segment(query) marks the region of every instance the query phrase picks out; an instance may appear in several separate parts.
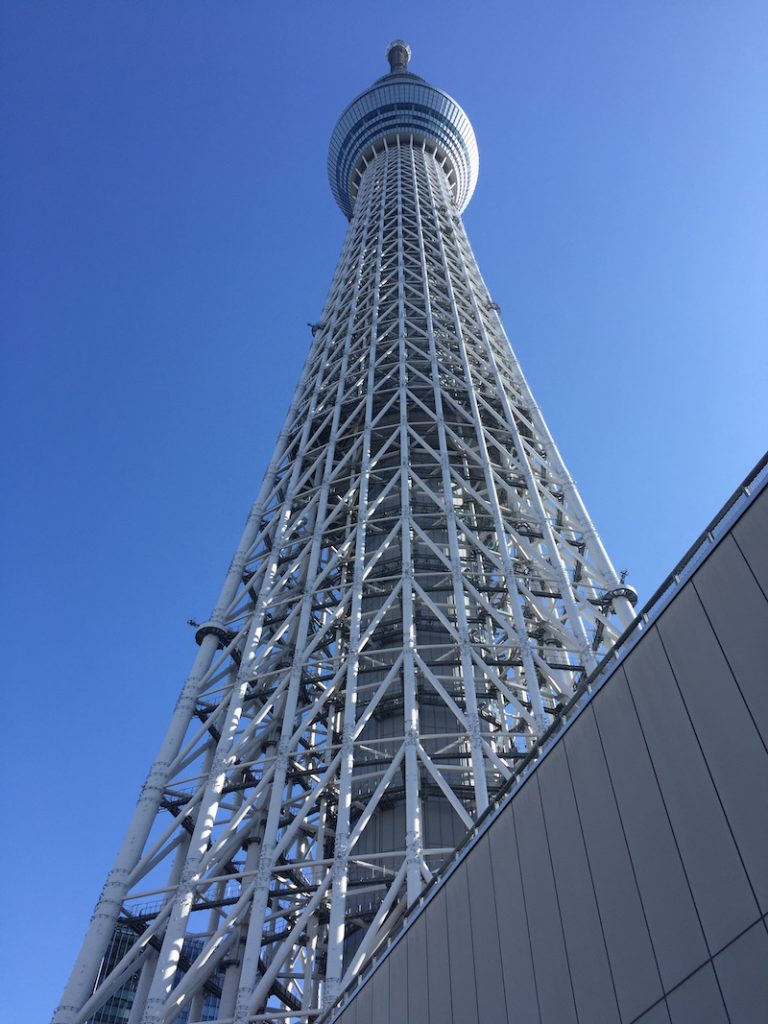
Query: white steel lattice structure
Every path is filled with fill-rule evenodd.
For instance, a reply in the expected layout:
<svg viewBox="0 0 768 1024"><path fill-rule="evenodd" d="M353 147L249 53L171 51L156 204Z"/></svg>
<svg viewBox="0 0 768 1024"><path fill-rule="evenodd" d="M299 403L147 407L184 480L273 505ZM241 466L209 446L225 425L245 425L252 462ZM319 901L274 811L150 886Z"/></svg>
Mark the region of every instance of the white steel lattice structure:
<svg viewBox="0 0 768 1024"><path fill-rule="evenodd" d="M328 1008L464 834L617 633L631 621L633 592L617 578L518 366L474 258L459 215L473 192L479 163L472 127L457 103L407 70L409 49L399 41L388 49L391 71L348 107L333 134L329 164L332 190L351 223L324 312L277 447L211 618L196 631L199 650L56 1016L57 1024L124 1019L114 1008L130 1006L129 1024L215 1019L224 1022L311 1020Z"/></svg>

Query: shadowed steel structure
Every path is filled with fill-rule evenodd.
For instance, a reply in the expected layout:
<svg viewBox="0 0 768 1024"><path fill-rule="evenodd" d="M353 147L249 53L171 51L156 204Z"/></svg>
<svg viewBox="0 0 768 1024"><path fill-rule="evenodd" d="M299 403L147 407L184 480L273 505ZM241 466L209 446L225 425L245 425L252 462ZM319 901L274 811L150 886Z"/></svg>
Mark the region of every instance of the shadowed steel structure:
<svg viewBox="0 0 768 1024"><path fill-rule="evenodd" d="M472 126L457 102L407 70L411 50L399 40L388 48L390 72L348 106L333 133L329 158L330 186L350 225L333 283L283 430L211 618L197 629L198 652L55 1018L56 1024L126 1020L131 1023L309 1021L331 1006L457 844L631 617L634 594L616 575L531 395L476 264L460 218L475 188L479 160Z"/></svg>
<svg viewBox="0 0 768 1024"><path fill-rule="evenodd" d="M768 1000L768 802L755 796L768 791L768 696L765 667L768 651L768 459L766 455L693 544L591 675L580 684L567 706L441 870L321 1024L766 1024ZM738 749L722 738L738 736Z"/></svg>

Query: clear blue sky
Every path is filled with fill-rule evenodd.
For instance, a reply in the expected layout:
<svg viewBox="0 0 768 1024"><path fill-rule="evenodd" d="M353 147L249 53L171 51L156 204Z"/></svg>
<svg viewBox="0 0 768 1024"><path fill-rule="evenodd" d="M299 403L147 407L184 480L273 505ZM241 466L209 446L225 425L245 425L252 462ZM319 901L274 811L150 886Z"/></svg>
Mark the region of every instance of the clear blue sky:
<svg viewBox="0 0 768 1024"><path fill-rule="evenodd" d="M481 157L480 184L464 218L481 265L527 375L614 560L646 599L756 461L766 445L768 378L768 10L762 0L582 1L325 3L242 0L6 0L2 22L2 262L5 636L5 834L0 849L4 886L3 1015L15 1022L46 1021L55 1004L195 648L186 619L207 617L287 407L346 229L325 181L326 142L343 105L385 71L384 45L399 35L413 44L413 70L455 95L474 122Z"/></svg>

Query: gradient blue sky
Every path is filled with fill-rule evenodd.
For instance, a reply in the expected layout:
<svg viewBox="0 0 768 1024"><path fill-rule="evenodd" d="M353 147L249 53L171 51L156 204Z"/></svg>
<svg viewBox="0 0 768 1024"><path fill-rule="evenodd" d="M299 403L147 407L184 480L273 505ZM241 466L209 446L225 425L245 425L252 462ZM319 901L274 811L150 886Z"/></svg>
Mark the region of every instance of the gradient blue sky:
<svg viewBox="0 0 768 1024"><path fill-rule="evenodd" d="M4 521L6 680L4 888L3 1013L15 1022L46 1020L55 1004L195 648L186 619L207 617L290 399L346 230L326 183L326 142L343 105L385 71L384 45L400 35L413 45L413 70L453 94L471 116L480 145L480 180L465 218L479 261L531 384L614 560L646 599L764 451L766 437L768 321L768 8L757 0L649 0L643 3L530 0L475 3L279 3L252 0L6 0L2 17L2 241Z"/></svg>

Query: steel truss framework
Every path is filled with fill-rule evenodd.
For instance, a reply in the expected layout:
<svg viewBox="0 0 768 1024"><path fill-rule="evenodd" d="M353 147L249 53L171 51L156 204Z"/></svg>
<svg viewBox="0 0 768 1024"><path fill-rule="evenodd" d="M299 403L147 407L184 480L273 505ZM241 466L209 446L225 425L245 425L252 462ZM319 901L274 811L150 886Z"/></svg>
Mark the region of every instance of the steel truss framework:
<svg viewBox="0 0 768 1024"><path fill-rule="evenodd" d="M346 241L324 312L277 447L211 619L197 630L199 652L101 898L56 1021L71 1024L96 1019L121 992L133 1002L129 1022L312 1020L333 1002L472 823L619 630L631 620L630 590L621 586L526 384L480 274L457 210L445 158L426 140L399 135L380 143L366 160Z"/></svg>

